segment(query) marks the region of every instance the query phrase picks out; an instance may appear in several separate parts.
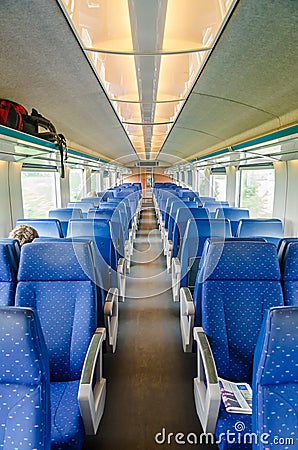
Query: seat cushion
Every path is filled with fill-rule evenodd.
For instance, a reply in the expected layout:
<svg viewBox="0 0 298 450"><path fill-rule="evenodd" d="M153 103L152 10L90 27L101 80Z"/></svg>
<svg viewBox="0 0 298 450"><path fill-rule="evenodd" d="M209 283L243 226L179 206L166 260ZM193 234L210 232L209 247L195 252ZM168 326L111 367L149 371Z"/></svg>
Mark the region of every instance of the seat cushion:
<svg viewBox="0 0 298 450"><path fill-rule="evenodd" d="M69 382L51 382L51 450L74 449L78 450L82 448L84 437L84 426L81 417L78 402L78 398L79 380Z"/></svg>

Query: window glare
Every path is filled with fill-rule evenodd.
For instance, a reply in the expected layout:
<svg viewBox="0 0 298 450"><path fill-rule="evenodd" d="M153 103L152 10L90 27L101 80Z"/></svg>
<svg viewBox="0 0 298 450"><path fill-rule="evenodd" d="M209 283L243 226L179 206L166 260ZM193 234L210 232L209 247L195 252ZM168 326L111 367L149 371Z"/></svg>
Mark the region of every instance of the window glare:
<svg viewBox="0 0 298 450"><path fill-rule="evenodd" d="M240 207L248 208L252 218L271 218L273 211L274 190L275 184L275 178L274 169L259 169L257 170L243 170L241 174L240 199Z"/></svg>
<svg viewBox="0 0 298 450"><path fill-rule="evenodd" d="M70 172L69 176L70 196L70 201L73 202L81 199L83 190L83 170L81 169L71 169Z"/></svg>
<svg viewBox="0 0 298 450"><path fill-rule="evenodd" d="M52 172L44 172L22 171L21 176L22 190L24 214L24 218L47 218L49 210L57 207L56 184L56 173Z"/></svg>
<svg viewBox="0 0 298 450"><path fill-rule="evenodd" d="M227 176L224 174L216 174L212 175L211 174L212 192L212 196L213 196L219 201L226 201L226 194Z"/></svg>

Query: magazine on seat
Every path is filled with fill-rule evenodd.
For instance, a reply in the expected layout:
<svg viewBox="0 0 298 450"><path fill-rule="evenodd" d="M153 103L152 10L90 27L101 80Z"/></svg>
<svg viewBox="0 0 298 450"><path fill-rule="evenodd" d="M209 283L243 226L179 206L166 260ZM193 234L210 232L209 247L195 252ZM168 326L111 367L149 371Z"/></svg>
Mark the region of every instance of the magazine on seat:
<svg viewBox="0 0 298 450"><path fill-rule="evenodd" d="M248 383L237 383L229 381L219 378L219 382L221 393L222 400L224 404L226 411L232 413L252 414L252 389Z"/></svg>

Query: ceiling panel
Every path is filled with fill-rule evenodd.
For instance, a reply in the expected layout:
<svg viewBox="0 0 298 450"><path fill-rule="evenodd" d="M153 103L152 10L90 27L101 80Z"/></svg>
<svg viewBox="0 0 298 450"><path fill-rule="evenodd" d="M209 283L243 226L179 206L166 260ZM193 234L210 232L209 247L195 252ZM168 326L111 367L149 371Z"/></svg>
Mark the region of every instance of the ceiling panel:
<svg viewBox="0 0 298 450"><path fill-rule="evenodd" d="M286 126L298 122L298 76L298 2L290 0L277 1L263 0L240 0L232 16L195 85L191 94L162 149L162 153L171 154L179 153L185 158L196 157ZM210 135L214 136L213 143Z"/></svg>
<svg viewBox="0 0 298 450"><path fill-rule="evenodd" d="M12 99L22 104L27 108L35 107L40 113L49 118L74 146L78 144L90 150L90 153L101 155L109 159L116 159L126 155L136 155L125 132L108 100L55 0L1 0L0 6L1 22L0 32L1 48L1 76L0 97Z"/></svg>

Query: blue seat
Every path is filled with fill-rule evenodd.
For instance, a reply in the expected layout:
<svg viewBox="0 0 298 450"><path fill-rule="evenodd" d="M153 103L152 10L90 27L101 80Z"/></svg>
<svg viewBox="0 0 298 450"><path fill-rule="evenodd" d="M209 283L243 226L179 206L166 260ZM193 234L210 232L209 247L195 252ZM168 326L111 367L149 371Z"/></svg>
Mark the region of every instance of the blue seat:
<svg viewBox="0 0 298 450"><path fill-rule="evenodd" d="M240 442L229 443L227 431L234 430L235 422L243 422L246 434L251 432L251 416L244 414L231 414L226 411L221 400L219 385L217 376L235 382L246 382L251 383L253 358L255 348L265 312L272 306L283 306L283 298L280 280L280 271L275 247L273 243L249 242L231 242L227 243L217 242L212 242L205 259L202 292L202 328L194 328L194 334L198 348L198 367L204 366L204 370L200 371L194 381L194 388L196 407L204 432L215 432L216 438L221 441L218 445L220 450L224 450L232 448L246 450L251 449L251 444L245 444L243 434L239 436ZM206 396L202 396L202 390L206 392ZM207 379L207 387L204 386Z"/></svg>
<svg viewBox="0 0 298 450"><path fill-rule="evenodd" d="M118 288L121 299L123 302L125 297L126 274L126 266L124 258L119 258L116 247L113 241L113 231L111 221L107 219L70 219L67 237L71 238L75 237L92 239L96 244L98 251L101 256L101 271L104 279L108 280L108 288Z"/></svg>
<svg viewBox="0 0 298 450"><path fill-rule="evenodd" d="M68 202L67 207L68 208L73 208L77 209L78 208L82 210L83 216L84 217L86 217L88 212L90 208L94 208L94 204L91 199L91 201L86 202L86 201Z"/></svg>
<svg viewBox="0 0 298 450"><path fill-rule="evenodd" d="M294 242L298 242L298 238L292 237L287 237L289 238L285 238L281 239L278 249L278 257L281 268L282 268L285 254L287 249L287 247L290 243Z"/></svg>
<svg viewBox="0 0 298 450"><path fill-rule="evenodd" d="M98 204L102 202L102 201L101 197L84 197L79 201L84 202L91 203L95 206L94 207L98 206Z"/></svg>
<svg viewBox="0 0 298 450"><path fill-rule="evenodd" d="M281 267L284 296L285 305L292 306L298 306L298 242L291 242L287 245L286 249Z"/></svg>
<svg viewBox="0 0 298 450"><path fill-rule="evenodd" d="M172 237L171 241L168 237L166 244L166 250L165 252L167 260L167 267L168 271L170 270L172 257L177 257L180 249L182 240L185 233L187 223L189 219L208 219L208 210L204 208L196 206L198 207L180 207L177 211L175 220L173 226Z"/></svg>
<svg viewBox="0 0 298 450"><path fill-rule="evenodd" d="M172 257L172 288L173 300L174 302L179 301L179 297L180 287L188 287L193 288L195 283L196 276L205 241L208 238L228 238L232 237L230 223L228 219L189 219L186 228L179 254L180 257Z"/></svg>
<svg viewBox="0 0 298 450"><path fill-rule="evenodd" d="M298 372L297 368L298 354L298 306L294 307L280 307L272 308L266 313L254 355L253 386L253 404L252 431L259 436L264 434L267 442L252 446L254 450L272 448L280 450L288 448L297 448L298 444L297 414L298 410Z"/></svg>
<svg viewBox="0 0 298 450"><path fill-rule="evenodd" d="M184 207L193 208L198 208L199 206L198 202L192 201L185 201L177 200L171 204L171 207L169 215L167 240L173 240L173 230L176 219L177 212L179 208L186 208Z"/></svg>
<svg viewBox="0 0 298 450"><path fill-rule="evenodd" d="M245 219L250 217L250 211L247 209L242 208L224 207L220 207L222 208L217 208L215 214L215 218L225 218L230 220L232 232L233 236L236 236L237 231L240 219Z"/></svg>
<svg viewBox="0 0 298 450"><path fill-rule="evenodd" d="M284 237L282 221L279 219L242 219L239 223L236 235L238 237L263 237L269 242L274 243L278 248L280 241Z"/></svg>
<svg viewBox="0 0 298 450"><path fill-rule="evenodd" d="M0 243L0 306L9 306L14 305L15 292L16 288L17 280L18 264L15 258L14 249L14 244L8 242L4 243Z"/></svg>
<svg viewBox="0 0 298 450"><path fill-rule="evenodd" d="M214 201L206 201L202 203L204 208L208 209L210 218L215 218L216 210L221 206L220 202Z"/></svg>
<svg viewBox="0 0 298 450"><path fill-rule="evenodd" d="M205 278L204 266L208 252L210 248L210 244L216 242L223 244L241 242L243 246L248 242L258 243L259 242L264 243L267 241L262 238L237 238L234 237L230 238L210 238L206 239L197 271L193 295L188 287L184 287L180 289L180 325L182 341L182 345L184 352L188 352L195 351L195 345L193 345L193 328L195 327L202 326L202 288ZM241 246L238 250L241 251Z"/></svg>
<svg viewBox="0 0 298 450"><path fill-rule="evenodd" d="M16 225L26 224L29 225L35 229L38 233L39 237L59 237L59 238L63 237L63 234L60 222L58 219L19 219L16 221Z"/></svg>
<svg viewBox="0 0 298 450"><path fill-rule="evenodd" d="M49 356L51 387L51 450L66 448L81 449L84 438L84 426L87 433L95 433L103 411L105 398L105 380L100 376L95 381L93 371L87 374L94 362L94 354L91 358L92 353L99 356L98 364L101 364L101 353L102 343L105 336L105 330L101 328L98 335L95 334L97 322L95 276L90 245L86 242L77 242L75 246L70 242L62 242L32 243L24 246L21 253L16 299L16 306L33 308L37 311L41 324ZM87 367L85 363L86 355L91 359ZM86 401L86 396L90 396L90 403Z"/></svg>
<svg viewBox="0 0 298 450"><path fill-rule="evenodd" d="M50 376L48 355L38 317L34 311L28 308L0 307L0 339L1 343L0 382L0 395L1 399L0 416L0 447L5 450L18 449L39 449L50 450L51 419L50 414Z"/></svg>
<svg viewBox="0 0 298 450"><path fill-rule="evenodd" d="M60 222L64 238L67 234L68 223L71 218L81 218L83 217L81 208L56 208L58 209L53 209L48 211L48 217L51 218L58 219Z"/></svg>

